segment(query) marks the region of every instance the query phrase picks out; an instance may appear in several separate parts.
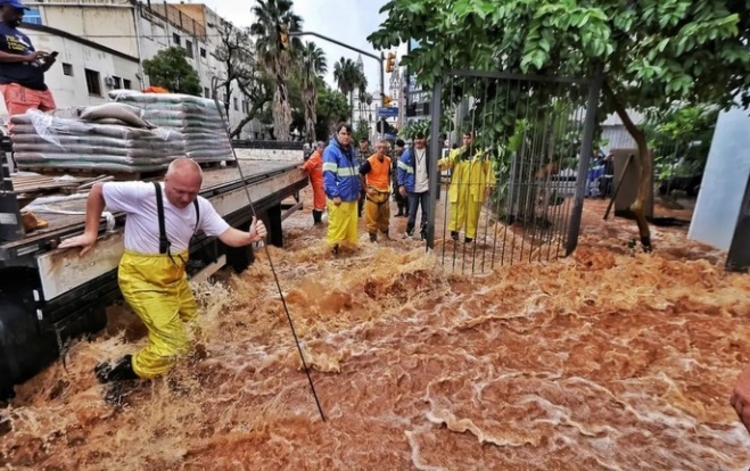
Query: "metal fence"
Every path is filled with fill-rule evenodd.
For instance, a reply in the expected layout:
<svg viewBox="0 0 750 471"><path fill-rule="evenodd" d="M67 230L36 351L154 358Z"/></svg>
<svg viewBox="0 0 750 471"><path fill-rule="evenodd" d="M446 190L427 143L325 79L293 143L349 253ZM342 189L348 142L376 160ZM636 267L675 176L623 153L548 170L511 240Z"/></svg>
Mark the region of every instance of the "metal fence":
<svg viewBox="0 0 750 471"><path fill-rule="evenodd" d="M589 160L592 155L592 145L601 80L599 72L592 78L566 78L469 71L452 71L435 87L431 104L430 158L441 173L441 179L430 179L431 196L426 246L435 251L445 266L460 272L483 273L503 264L548 260L570 254L577 246Z"/></svg>

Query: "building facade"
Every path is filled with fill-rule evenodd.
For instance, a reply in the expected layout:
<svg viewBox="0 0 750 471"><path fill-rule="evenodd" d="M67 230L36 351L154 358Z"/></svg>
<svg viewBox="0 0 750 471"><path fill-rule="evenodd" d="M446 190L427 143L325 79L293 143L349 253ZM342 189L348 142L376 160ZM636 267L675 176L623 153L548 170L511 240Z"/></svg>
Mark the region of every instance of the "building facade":
<svg viewBox="0 0 750 471"><path fill-rule="evenodd" d="M38 3L28 2L29 9L24 16L24 24L19 28L28 35L37 50L58 51L57 63L46 73L46 82L53 94L58 108L107 102L107 92L120 88L138 90L150 86L149 81L143 70L143 61L152 58L161 50L175 45L183 48L190 64L198 73L204 97L213 97L213 87L225 78L224 64L216 58L216 52L221 46L221 33L227 31L231 34L237 29L203 4L143 3L127 0L46 0ZM244 118L251 105L235 85L229 98L229 122L233 130ZM263 127L256 119L244 125L239 139L261 139L267 137ZM0 99L0 117L7 120L7 110ZM225 102L224 88L217 90L219 101Z"/></svg>

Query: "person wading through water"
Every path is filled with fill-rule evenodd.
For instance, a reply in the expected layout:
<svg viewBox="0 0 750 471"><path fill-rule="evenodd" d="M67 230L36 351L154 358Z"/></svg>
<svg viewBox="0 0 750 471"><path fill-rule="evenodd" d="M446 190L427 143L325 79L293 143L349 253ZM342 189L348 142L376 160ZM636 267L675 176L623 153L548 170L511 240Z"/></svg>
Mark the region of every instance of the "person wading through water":
<svg viewBox="0 0 750 471"><path fill-rule="evenodd" d="M379 231L388 239L390 212L389 193L390 182L391 160L386 154L388 145L385 140L381 139L376 143L376 153L368 158L360 167L360 173L362 177L362 185L366 190L365 212L367 228L371 242L377 242L377 232Z"/></svg>
<svg viewBox="0 0 750 471"><path fill-rule="evenodd" d="M313 209L312 213L313 217L314 225L322 224L322 216L326 206L326 199L323 181L323 165L322 156L325 146L325 142L319 141L315 150L305 163L298 167L308 173L313 191Z"/></svg>
<svg viewBox="0 0 750 471"><path fill-rule="evenodd" d="M100 363L95 370L98 380L103 383L141 378L146 379L164 374L174 366L178 358L188 352L188 341L185 324L195 319L198 309L185 272L191 239L196 232L202 231L208 236L215 236L229 247L242 247L262 240L267 235L264 223L253 218L248 233L231 227L205 198L198 196L203 178L199 165L188 158L178 158L170 164L163 183L129 182L95 183L87 199L85 231L82 235L64 240L58 248L82 247L81 257L96 246L101 215L105 207L111 212L124 212L126 216L124 235L125 252L120 261L118 271L118 283L124 298L148 329L148 345L134 355L126 355L112 366L108 362Z"/></svg>
<svg viewBox="0 0 750 471"><path fill-rule="evenodd" d="M332 248L334 254L338 254L340 244L345 242L353 247L357 245L358 203L361 186L355 152L352 146L352 126L341 122L336 129L336 133L331 139L323 154L323 167L324 187L328 200L327 208L329 219L327 242Z"/></svg>

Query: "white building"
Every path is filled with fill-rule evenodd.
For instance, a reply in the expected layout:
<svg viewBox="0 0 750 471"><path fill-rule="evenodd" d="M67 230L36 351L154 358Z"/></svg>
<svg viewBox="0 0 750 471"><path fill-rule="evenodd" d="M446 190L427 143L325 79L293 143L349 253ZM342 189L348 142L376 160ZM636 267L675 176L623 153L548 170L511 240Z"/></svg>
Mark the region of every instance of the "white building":
<svg viewBox="0 0 750 471"><path fill-rule="evenodd" d="M150 84L142 69L143 60L153 57L159 50L175 45L183 47L188 57L188 61L198 73L205 97L211 97L213 80L225 76L223 64L214 57L221 44L220 28L235 28L202 4L176 4L160 3L151 5L125 0L46 0L42 2L26 2L30 8L24 16L24 24L20 29L28 35L37 50L58 51L57 63L45 74L47 84L51 90L58 108L107 102L107 92L117 88L142 89ZM229 114L230 126L234 127L244 118L251 105L235 86L232 91ZM256 119L246 125L239 137L243 139L258 139L266 137L262 125ZM0 99L0 117L7 119L9 113ZM218 94L219 100L224 100L222 89Z"/></svg>

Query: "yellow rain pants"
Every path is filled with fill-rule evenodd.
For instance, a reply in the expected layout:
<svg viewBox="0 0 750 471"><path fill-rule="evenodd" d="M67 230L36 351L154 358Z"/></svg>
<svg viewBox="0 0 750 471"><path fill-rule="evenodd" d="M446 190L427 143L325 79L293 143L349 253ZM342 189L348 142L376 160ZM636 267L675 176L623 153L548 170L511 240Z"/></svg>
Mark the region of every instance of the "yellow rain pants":
<svg viewBox="0 0 750 471"><path fill-rule="evenodd" d="M356 246L358 239L357 233L358 219L358 201L346 202L342 202L338 207L330 198L327 203L329 220L327 236L327 241L331 246L343 242Z"/></svg>
<svg viewBox="0 0 750 471"><path fill-rule="evenodd" d="M189 344L187 339L185 323L194 320L198 311L196 302L186 277L185 264L188 258L188 252L173 253L171 258L167 255L146 255L134 253L126 250L119 264L118 275L119 286L126 301L145 324L148 330L148 345L133 356L132 365L134 372L141 378L150 378L163 374L172 368L180 355L187 353Z"/></svg>
<svg viewBox="0 0 750 471"><path fill-rule="evenodd" d="M368 233L375 234L378 230L384 234L388 234L389 226L390 211L389 196L390 194L388 190L382 191L376 189L374 194L366 194L365 210L366 224Z"/></svg>
<svg viewBox="0 0 750 471"><path fill-rule="evenodd" d="M458 232L466 225L465 237L472 239L476 239L477 228L483 202L467 201L459 203L450 202L451 209L448 230Z"/></svg>

